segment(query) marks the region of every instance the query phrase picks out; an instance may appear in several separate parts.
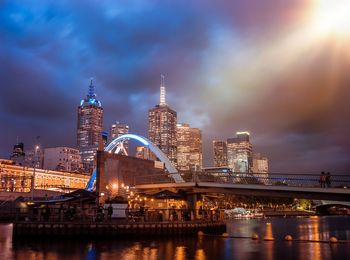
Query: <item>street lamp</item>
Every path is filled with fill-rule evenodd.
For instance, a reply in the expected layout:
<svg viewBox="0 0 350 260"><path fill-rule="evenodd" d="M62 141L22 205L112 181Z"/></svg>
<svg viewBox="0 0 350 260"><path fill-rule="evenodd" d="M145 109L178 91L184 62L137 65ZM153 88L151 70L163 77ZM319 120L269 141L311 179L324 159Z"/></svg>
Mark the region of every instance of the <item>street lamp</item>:
<svg viewBox="0 0 350 260"><path fill-rule="evenodd" d="M37 159L36 161L37 157L37 152L40 147L37 145L35 146L34 155L34 162L33 173L31 185L31 189L32 201L34 201L34 195L35 181L36 165Z"/></svg>

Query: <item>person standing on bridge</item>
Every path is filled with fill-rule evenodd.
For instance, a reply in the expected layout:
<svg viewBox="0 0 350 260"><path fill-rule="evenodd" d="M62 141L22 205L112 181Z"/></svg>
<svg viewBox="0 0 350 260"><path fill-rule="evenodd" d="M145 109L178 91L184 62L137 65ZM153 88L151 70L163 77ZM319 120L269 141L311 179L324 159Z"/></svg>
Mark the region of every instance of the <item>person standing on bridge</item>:
<svg viewBox="0 0 350 260"><path fill-rule="evenodd" d="M113 213L113 208L112 204L109 204L109 206L107 210L109 219L109 221L111 221Z"/></svg>
<svg viewBox="0 0 350 260"><path fill-rule="evenodd" d="M320 179L319 180L320 186L321 188L325 188L326 186L326 179L325 172L321 172Z"/></svg>
<svg viewBox="0 0 350 260"><path fill-rule="evenodd" d="M327 172L325 179L325 183L326 183L325 187L330 188L331 186L331 177L330 172Z"/></svg>

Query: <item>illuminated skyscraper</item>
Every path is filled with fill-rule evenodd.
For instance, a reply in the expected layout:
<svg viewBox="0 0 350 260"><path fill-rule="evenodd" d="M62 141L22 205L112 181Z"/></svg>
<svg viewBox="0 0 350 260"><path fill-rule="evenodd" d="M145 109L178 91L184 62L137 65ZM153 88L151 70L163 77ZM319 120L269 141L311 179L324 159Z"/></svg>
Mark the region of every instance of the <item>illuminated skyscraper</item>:
<svg viewBox="0 0 350 260"><path fill-rule="evenodd" d="M197 128L192 128L187 124L177 124L177 169L180 170L187 171L192 170L190 171L200 170L202 167L202 139L201 130Z"/></svg>
<svg viewBox="0 0 350 260"><path fill-rule="evenodd" d="M37 146L32 149L28 150L26 150L25 155L25 165L28 167L33 167L42 169L43 167L43 155L44 157L43 150L38 146Z"/></svg>
<svg viewBox="0 0 350 260"><path fill-rule="evenodd" d="M118 137L129 133L129 126L125 124L122 124L117 121L114 125L113 123L110 129L110 141L111 141ZM123 146L127 154L128 154L128 141L126 141L120 144L123 145Z"/></svg>
<svg viewBox="0 0 350 260"><path fill-rule="evenodd" d="M176 133L177 115L176 111L172 110L165 102L165 92L164 77L165 76L161 75L160 98L160 103L153 108L149 110L148 115L148 133L149 139L161 149L168 157L171 162L176 166L177 164L177 152Z"/></svg>
<svg viewBox="0 0 350 260"><path fill-rule="evenodd" d="M97 100L92 80L91 80L88 94L85 99L81 100L80 105L78 108L77 135L77 145L82 159L83 165L85 170L91 172L95 165L95 157L99 144L102 139L103 117L103 109L101 105L101 102Z"/></svg>
<svg viewBox="0 0 350 260"><path fill-rule="evenodd" d="M269 182L268 179L269 170L268 165L268 158L263 156L259 153L254 153L252 156L252 167L251 171L254 176L261 182L266 184Z"/></svg>
<svg viewBox="0 0 350 260"><path fill-rule="evenodd" d="M24 147L24 143L18 143L14 145L12 155L11 154L10 158L13 162L15 165L24 166L25 164L25 156Z"/></svg>
<svg viewBox="0 0 350 260"><path fill-rule="evenodd" d="M222 167L227 166L227 145L225 141L214 140L213 143L214 164L214 167Z"/></svg>
<svg viewBox="0 0 350 260"><path fill-rule="evenodd" d="M249 140L250 134L247 132L237 132L235 138L231 138L227 139L227 157L228 167L234 172L242 172L246 173L250 172L252 164L252 145Z"/></svg>
<svg viewBox="0 0 350 260"><path fill-rule="evenodd" d="M263 156L259 153L254 153L252 157L252 172L254 173L258 173L262 174L266 173L267 175L268 171L268 158Z"/></svg>

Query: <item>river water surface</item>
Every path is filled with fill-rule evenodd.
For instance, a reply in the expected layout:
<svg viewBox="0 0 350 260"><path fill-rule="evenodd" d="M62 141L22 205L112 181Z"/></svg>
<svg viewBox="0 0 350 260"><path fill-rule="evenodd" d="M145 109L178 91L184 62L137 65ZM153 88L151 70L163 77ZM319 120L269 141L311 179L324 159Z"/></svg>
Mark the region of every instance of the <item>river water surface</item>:
<svg viewBox="0 0 350 260"><path fill-rule="evenodd" d="M308 259L316 260L325 259L350 259L350 243L333 244L316 242L287 242L282 239L288 234L294 238L306 240L319 240L328 241L330 236L335 236L340 240L350 240L350 217L336 217L282 218L234 220L228 223L228 232L231 237L227 238L210 236L179 238L167 238L155 239L146 237L135 239L44 239L18 239L12 238L12 224L0 224L0 259L21 259L25 260L36 259L50 259L54 260L69 259L148 259L163 259L168 260L179 259L196 259L200 260L209 259L217 260L224 259L266 259L270 260L277 259L287 260ZM265 236L274 237L275 241L263 241ZM257 234L260 239L255 241L251 239L252 234Z"/></svg>

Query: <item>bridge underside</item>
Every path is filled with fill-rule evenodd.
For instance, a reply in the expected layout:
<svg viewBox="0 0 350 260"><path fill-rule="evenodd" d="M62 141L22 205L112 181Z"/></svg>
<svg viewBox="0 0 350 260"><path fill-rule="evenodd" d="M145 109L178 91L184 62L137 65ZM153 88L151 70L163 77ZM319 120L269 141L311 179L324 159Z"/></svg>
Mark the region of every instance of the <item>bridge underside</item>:
<svg viewBox="0 0 350 260"><path fill-rule="evenodd" d="M181 190L187 193L206 194L225 194L240 195L255 196L278 197L300 198L316 200L327 200L346 201L350 201L350 192L348 189L322 188L291 187L285 186L272 186L254 185L232 184L223 184L199 182L200 183L190 182L184 183L172 183L152 184L136 185L135 187L137 191L151 194L166 189L175 191Z"/></svg>

